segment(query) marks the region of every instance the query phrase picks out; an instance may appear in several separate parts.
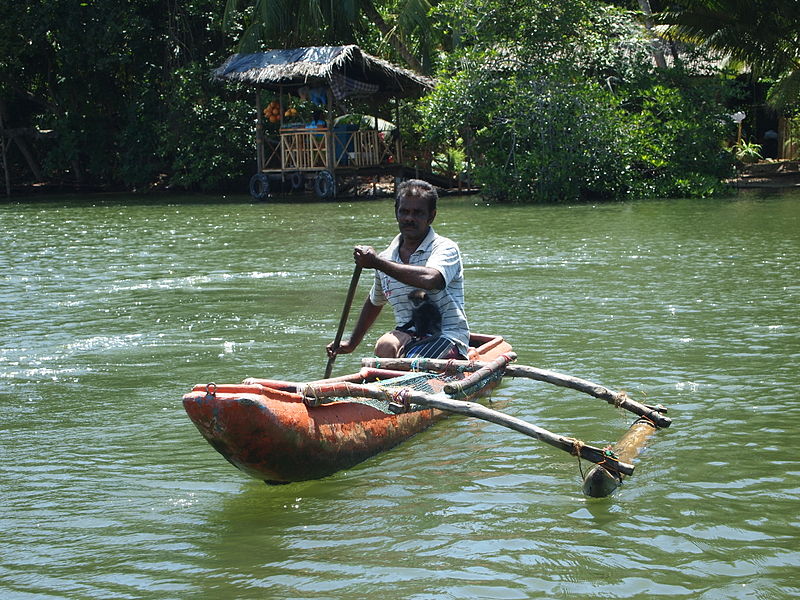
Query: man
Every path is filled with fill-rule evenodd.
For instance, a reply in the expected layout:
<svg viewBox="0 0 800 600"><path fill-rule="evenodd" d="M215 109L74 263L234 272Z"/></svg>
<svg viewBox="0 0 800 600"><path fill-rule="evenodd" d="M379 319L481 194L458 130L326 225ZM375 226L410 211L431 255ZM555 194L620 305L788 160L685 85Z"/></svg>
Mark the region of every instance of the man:
<svg viewBox="0 0 800 600"><path fill-rule="evenodd" d="M464 309L463 268L459 248L455 242L435 233L431 225L436 215L437 192L433 186L422 180L409 180L398 186L395 207L395 213L400 232L386 249L378 255L371 246L355 246L354 259L361 267L375 269L375 279L350 338L335 348L333 342L326 347L329 356L352 353L359 345L387 302L392 305L397 328L381 336L375 345L375 355L379 357L422 356L432 358L460 358L468 355L469 329ZM441 315L441 332L434 337L424 336L424 332L406 331L405 325L412 321L412 305L409 294L415 290L424 290Z"/></svg>

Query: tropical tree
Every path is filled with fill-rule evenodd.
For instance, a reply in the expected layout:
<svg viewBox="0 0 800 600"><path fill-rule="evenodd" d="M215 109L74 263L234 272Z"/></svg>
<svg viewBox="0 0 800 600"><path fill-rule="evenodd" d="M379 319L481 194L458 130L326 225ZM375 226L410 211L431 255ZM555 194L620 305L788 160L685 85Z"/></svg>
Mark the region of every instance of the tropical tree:
<svg viewBox="0 0 800 600"><path fill-rule="evenodd" d="M509 4L500 0L472 0L461 5L458 35L461 46L444 61L436 90L424 101L420 133L433 143L463 146L473 167L472 174L486 196L503 201L571 201L588 198L602 198L707 195L720 191L719 180L727 175L731 162L719 145L725 134L724 95L714 81L705 89L681 69L653 70L652 40L631 12L582 0ZM454 10L458 0L439 5L439 11Z"/></svg>
<svg viewBox="0 0 800 600"><path fill-rule="evenodd" d="M659 68L666 68L666 61L659 42L654 32L653 12L649 0L637 0L643 17L643 21L647 31L652 40L654 60Z"/></svg>
<svg viewBox="0 0 800 600"><path fill-rule="evenodd" d="M243 135L248 120L242 115L241 126L225 127L231 113L242 114L238 101L222 96L210 83L208 73L226 57L228 43L220 31L216 0L198 0L182 3L166 0L115 0L76 2L72 0L30 0L24 3L0 0L0 110L4 127L13 137L8 156L15 181L43 181L96 188L102 186L146 189L155 181L190 188L209 188L229 178L229 172L240 169L250 140Z"/></svg>
<svg viewBox="0 0 800 600"><path fill-rule="evenodd" d="M240 28L239 51L250 52L266 48L286 48L309 45L360 43L371 38L376 28L383 38L376 42L387 44L408 66L417 71L424 72L430 68L433 30L428 17L431 6L430 0L400 0L396 2L384 2L379 8L373 0L309 0L305 2L288 2L284 0L227 0L224 13L224 22L227 27ZM381 11L386 11L387 19Z"/></svg>
<svg viewBox="0 0 800 600"><path fill-rule="evenodd" d="M756 76L775 78L767 100L779 110L800 109L800 4L795 0L676 0L669 4L669 8L657 16L661 23L668 26L666 34L677 39L705 45L725 53L735 60L741 61L750 67Z"/></svg>

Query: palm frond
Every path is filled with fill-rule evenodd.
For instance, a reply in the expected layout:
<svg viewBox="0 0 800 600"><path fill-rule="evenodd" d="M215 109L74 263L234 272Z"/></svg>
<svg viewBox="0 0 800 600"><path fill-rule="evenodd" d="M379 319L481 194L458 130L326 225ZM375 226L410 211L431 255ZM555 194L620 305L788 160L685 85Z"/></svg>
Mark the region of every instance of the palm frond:
<svg viewBox="0 0 800 600"><path fill-rule="evenodd" d="M786 0L777 4L785 5L785 10L777 6L774 0L685 0L657 16L659 22L667 26L667 34L674 39L707 46L724 52L735 58L743 61L765 73L770 73L777 76L789 69L800 68L800 9L796 0Z"/></svg>
<svg viewBox="0 0 800 600"><path fill-rule="evenodd" d="M779 79L770 89L767 98L768 103L779 111L785 114L797 114L800 109L800 70L796 70Z"/></svg>
<svg viewBox="0 0 800 600"><path fill-rule="evenodd" d="M226 0L223 16L223 28L227 29L231 26L234 16L237 11L242 0Z"/></svg>

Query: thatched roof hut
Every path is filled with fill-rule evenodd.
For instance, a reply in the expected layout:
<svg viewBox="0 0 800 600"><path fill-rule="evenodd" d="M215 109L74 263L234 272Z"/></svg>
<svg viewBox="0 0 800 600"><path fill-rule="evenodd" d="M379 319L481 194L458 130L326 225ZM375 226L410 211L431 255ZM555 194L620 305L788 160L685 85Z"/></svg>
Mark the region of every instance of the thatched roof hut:
<svg viewBox="0 0 800 600"><path fill-rule="evenodd" d="M215 79L257 84L261 87L274 90L305 86L328 86L337 100L350 97L369 97L373 102L389 98L405 98L422 96L434 86L433 80L370 55L355 45L343 46L326 46L271 50L252 54L235 54L212 73Z"/></svg>
<svg viewBox="0 0 800 600"><path fill-rule="evenodd" d="M422 97L435 87L433 80L370 55L355 45L280 49L250 54L234 54L211 74L218 81L248 84L255 87L257 170L251 181L251 194L259 200L269 194L270 186L291 184L293 190L306 190L312 183L319 198L335 197L343 184L352 185L352 180L367 176L374 183L381 176L405 177L409 167L404 161L403 143L399 134L402 100ZM293 102L286 96L296 96L316 106L312 120L299 118ZM379 130L380 117L393 123L395 136ZM360 123L337 121L337 115L359 115ZM274 97L265 108L261 98L265 91ZM373 125L363 127L364 115L368 115ZM300 105L307 114L308 105Z"/></svg>

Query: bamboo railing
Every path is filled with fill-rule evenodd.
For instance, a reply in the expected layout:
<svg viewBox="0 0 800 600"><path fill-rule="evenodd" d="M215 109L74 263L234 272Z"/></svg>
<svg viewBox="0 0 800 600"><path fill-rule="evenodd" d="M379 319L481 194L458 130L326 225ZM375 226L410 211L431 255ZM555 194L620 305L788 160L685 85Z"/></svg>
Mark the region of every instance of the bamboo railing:
<svg viewBox="0 0 800 600"><path fill-rule="evenodd" d="M334 159L333 168L356 168L380 166L399 160L400 148L399 142L391 144L377 130L333 131L326 128L308 129L287 129L280 130L279 138L266 155L261 170L300 171L312 171L330 168L329 148L333 148ZM328 139L333 135L333 145L329 144Z"/></svg>

